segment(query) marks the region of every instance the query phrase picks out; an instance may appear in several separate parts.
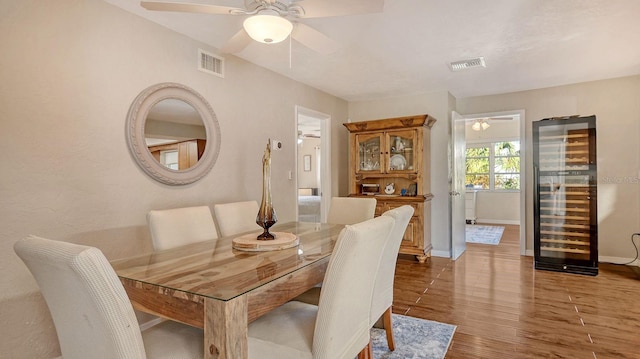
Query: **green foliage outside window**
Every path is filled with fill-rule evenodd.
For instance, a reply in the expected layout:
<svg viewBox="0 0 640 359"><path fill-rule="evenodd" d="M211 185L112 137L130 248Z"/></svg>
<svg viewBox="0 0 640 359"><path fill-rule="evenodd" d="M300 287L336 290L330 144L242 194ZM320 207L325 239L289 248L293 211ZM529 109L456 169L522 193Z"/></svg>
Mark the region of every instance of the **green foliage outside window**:
<svg viewBox="0 0 640 359"><path fill-rule="evenodd" d="M466 148L466 186L472 185L474 188L489 189L490 185L489 175L490 175L490 147L480 147L476 148Z"/></svg>
<svg viewBox="0 0 640 359"><path fill-rule="evenodd" d="M506 141L467 148L466 153L466 183L467 187L486 189L509 190L520 190L520 145L519 141Z"/></svg>

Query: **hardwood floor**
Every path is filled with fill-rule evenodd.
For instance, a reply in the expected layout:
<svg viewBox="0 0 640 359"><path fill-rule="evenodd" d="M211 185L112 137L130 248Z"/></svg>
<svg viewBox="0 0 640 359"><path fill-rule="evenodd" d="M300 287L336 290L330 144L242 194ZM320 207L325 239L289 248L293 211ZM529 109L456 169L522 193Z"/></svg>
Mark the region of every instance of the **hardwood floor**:
<svg viewBox="0 0 640 359"><path fill-rule="evenodd" d="M598 277L537 270L533 270L533 258L519 255L519 226L507 225L499 246L468 243L466 252L456 261L445 258L433 257L430 264L419 264L414 258L401 256L398 260L395 281L393 312L456 325L456 331L446 357L450 359L459 358L588 358L592 359L617 358L640 358L640 274L629 267L600 263Z"/></svg>

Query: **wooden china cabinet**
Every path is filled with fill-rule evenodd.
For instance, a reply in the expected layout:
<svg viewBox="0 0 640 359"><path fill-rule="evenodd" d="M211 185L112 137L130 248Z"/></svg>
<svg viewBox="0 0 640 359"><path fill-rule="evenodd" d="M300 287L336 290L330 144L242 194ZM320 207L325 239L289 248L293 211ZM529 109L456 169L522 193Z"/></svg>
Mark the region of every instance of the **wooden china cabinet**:
<svg viewBox="0 0 640 359"><path fill-rule="evenodd" d="M432 248L430 235L431 211L431 200L433 196L430 192L430 130L436 120L427 114L368 121L345 123L344 126L350 131L349 140L350 153L349 166L349 196L373 196L377 199L376 217L390 209L410 204L414 209L414 214L406 230L400 249L400 253L414 255L419 262L423 263L429 260Z"/></svg>
<svg viewBox="0 0 640 359"><path fill-rule="evenodd" d="M177 152L177 161L178 168L173 168L171 169L182 170L187 169L195 165L199 161L203 154L206 147L206 140L196 139L174 142L168 144L156 145L148 147L152 155L159 163L163 163L161 157L163 152Z"/></svg>

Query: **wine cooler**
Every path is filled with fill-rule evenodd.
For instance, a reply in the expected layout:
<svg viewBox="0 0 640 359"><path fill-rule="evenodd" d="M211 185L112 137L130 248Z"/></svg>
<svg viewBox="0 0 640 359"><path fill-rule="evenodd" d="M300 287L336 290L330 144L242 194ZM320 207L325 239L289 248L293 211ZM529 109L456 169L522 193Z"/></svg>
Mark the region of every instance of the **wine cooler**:
<svg viewBox="0 0 640 359"><path fill-rule="evenodd" d="M535 268L540 269L591 275L598 275L597 202L596 123L596 116L579 117L571 117L551 118L533 122L534 206L534 234Z"/></svg>

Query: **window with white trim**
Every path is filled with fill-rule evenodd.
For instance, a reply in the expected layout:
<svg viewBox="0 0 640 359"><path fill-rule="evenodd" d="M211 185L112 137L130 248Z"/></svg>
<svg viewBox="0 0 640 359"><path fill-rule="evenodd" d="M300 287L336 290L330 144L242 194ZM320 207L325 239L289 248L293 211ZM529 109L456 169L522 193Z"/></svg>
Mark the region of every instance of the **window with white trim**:
<svg viewBox="0 0 640 359"><path fill-rule="evenodd" d="M179 152L176 150L163 150L165 151L160 151L160 163L166 167L173 170L178 170L179 168Z"/></svg>
<svg viewBox="0 0 640 359"><path fill-rule="evenodd" d="M466 151L466 187L483 190L520 190L520 141L501 141L486 143L468 144Z"/></svg>

